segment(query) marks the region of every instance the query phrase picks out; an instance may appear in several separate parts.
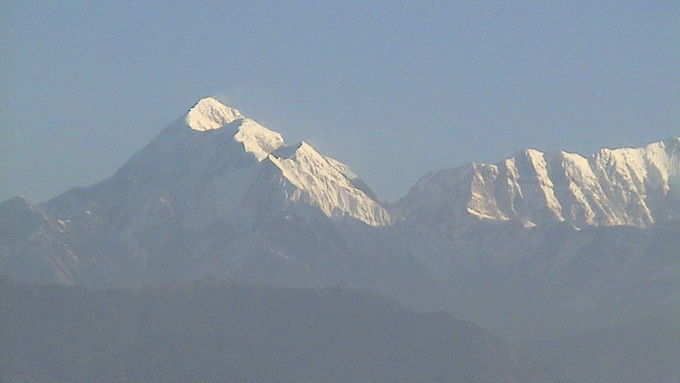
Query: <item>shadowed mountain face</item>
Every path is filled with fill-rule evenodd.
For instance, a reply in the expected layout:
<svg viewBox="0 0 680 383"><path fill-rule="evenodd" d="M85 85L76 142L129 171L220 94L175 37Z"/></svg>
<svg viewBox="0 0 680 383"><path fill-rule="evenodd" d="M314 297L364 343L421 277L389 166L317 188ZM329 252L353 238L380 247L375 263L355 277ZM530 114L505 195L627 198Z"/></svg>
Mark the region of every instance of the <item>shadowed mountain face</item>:
<svg viewBox="0 0 680 383"><path fill-rule="evenodd" d="M395 303L374 296L338 289L283 289L244 287L205 283L159 289L93 292L80 288L50 287L18 287L3 282L0 289L0 371L6 382L190 382L460 382L496 383L556 382L533 364L522 362L510 347L494 336L470 323L453 319L447 314L421 314L405 310Z"/></svg>

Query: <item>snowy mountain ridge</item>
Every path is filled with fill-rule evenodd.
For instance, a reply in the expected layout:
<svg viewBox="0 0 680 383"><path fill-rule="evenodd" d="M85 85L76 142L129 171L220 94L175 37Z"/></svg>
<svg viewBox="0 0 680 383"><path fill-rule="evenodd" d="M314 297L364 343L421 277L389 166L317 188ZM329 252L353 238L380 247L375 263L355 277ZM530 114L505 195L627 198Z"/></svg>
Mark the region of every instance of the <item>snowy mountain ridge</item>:
<svg viewBox="0 0 680 383"><path fill-rule="evenodd" d="M564 151L551 155L532 149L524 150L496 164L476 163L457 168L438 171L423 177L393 209L404 219L454 224L463 224L468 220L517 221L528 227L550 222L567 222L577 227L590 226L625 226L648 227L658 222L664 222L680 218L680 194L678 190L680 173L680 136L636 148L602 149L590 157Z"/></svg>
<svg viewBox="0 0 680 383"><path fill-rule="evenodd" d="M293 200L301 200L306 201L320 208L328 216L349 215L375 227L390 224L390 217L387 211L378 203L370 198L361 188L356 186L353 182L357 177L346 165L322 155L306 142L302 142L291 156L285 157L278 157L271 155L267 158L282 171L283 176L297 188L289 197ZM328 185L335 185L330 189Z"/></svg>

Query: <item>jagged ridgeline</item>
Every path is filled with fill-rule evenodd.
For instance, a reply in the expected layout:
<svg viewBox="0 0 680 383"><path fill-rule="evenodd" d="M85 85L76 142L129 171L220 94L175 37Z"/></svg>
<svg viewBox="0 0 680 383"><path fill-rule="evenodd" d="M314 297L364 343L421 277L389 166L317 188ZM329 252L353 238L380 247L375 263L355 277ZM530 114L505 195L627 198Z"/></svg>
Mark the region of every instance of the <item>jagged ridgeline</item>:
<svg viewBox="0 0 680 383"><path fill-rule="evenodd" d="M473 220L514 221L530 226L560 222L567 222L577 227L594 226L628 226L645 227L680 219L680 138L671 138L638 148L603 149L588 157L562 151L556 154L548 154L532 149L523 151L496 164L474 163L462 167L434 172L422 178L395 207L407 219L431 221L438 218L460 224Z"/></svg>

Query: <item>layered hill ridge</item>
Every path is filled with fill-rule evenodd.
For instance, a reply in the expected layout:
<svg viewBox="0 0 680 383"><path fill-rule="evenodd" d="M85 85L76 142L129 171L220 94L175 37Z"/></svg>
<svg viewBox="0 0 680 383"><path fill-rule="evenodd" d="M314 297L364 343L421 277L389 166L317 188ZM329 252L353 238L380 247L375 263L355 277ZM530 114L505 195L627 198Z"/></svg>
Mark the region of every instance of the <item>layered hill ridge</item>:
<svg viewBox="0 0 680 383"><path fill-rule="evenodd" d="M478 220L519 222L528 227L565 221L577 227L590 226L625 226L648 227L656 223L668 222L680 217L680 136L650 144L641 148L603 149L588 157L563 151L552 155L530 148L495 164L475 163L461 167L434 172L420 179L404 198L395 204L395 211L402 219L451 227Z"/></svg>

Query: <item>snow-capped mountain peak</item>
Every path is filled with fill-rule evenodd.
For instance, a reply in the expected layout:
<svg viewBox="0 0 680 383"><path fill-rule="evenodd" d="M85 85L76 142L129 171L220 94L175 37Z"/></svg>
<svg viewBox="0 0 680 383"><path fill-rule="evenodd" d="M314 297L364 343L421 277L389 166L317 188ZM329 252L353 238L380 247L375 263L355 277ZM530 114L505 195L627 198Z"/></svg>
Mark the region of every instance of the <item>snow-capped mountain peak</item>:
<svg viewBox="0 0 680 383"><path fill-rule="evenodd" d="M209 97L200 100L183 116L165 129L110 177L89 187L75 188L40 205L35 210L21 199L0 205L0 269L11 268L3 259L4 251L10 246L17 262L29 257L46 270L46 276L23 275L21 279L105 285L129 280L135 276L162 279L170 276L199 277L219 271L236 275L250 262L249 256L291 260L303 253L310 257L327 251L326 244L336 241L332 254L343 254L348 250L337 234L350 227L385 226L391 222L389 214L366 185L344 164L320 153L306 142L287 147L281 134L267 128L214 98ZM3 243L3 232L18 240ZM105 271L110 261L117 265ZM179 266L167 269L160 264ZM17 223L18 216L27 218Z"/></svg>
<svg viewBox="0 0 680 383"><path fill-rule="evenodd" d="M130 205L128 220L140 223L129 231L136 232L156 222L147 222L151 215L143 212L160 209L181 220L183 226L195 229L208 227L216 222L256 221L262 217L285 211L315 211L330 217L348 217L377 227L390 223L389 215L366 185L345 165L320 153L305 141L296 146L286 146L282 135L243 115L237 110L209 97L199 100L180 121L164 130L145 148L139 152L111 178L85 192L89 201L95 201L98 206L110 206L110 193L104 190L126 190L125 195L136 196L115 203ZM61 202L79 193L72 192L47 203L58 216L67 218L89 208L85 204L72 209ZM176 201L171 204L157 204L161 201Z"/></svg>
<svg viewBox="0 0 680 383"><path fill-rule="evenodd" d="M225 105L213 97L206 97L198 101L194 106L189 109L185 119L187 126L193 130L198 131L206 131L219 129L228 124L245 117L236 109Z"/></svg>
<svg viewBox="0 0 680 383"><path fill-rule="evenodd" d="M251 119L246 118L240 111L232 107L225 105L213 97L207 97L198 101L188 112L185 117L186 126L192 130L198 132L209 132L222 129L228 125L233 125L236 127L234 136L234 140L242 144L245 151L251 153L260 161L264 159L272 152L284 145L283 137L278 133L268 129Z"/></svg>

